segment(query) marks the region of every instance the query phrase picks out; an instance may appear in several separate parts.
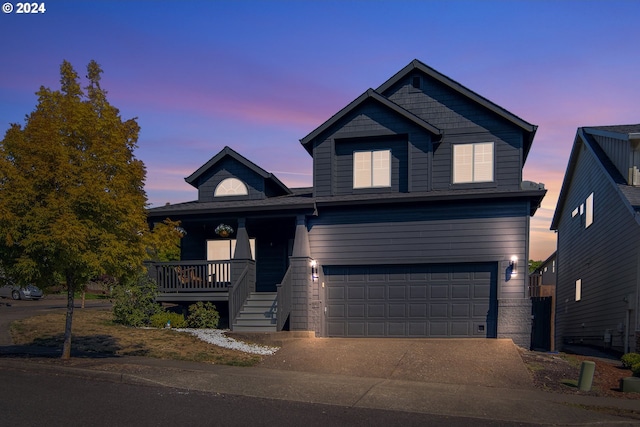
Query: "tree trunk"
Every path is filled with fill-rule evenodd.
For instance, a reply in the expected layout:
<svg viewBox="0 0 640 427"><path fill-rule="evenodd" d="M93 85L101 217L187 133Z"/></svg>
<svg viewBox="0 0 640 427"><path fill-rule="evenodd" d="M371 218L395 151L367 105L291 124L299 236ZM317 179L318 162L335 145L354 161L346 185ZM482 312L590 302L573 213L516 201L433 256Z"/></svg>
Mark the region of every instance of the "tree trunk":
<svg viewBox="0 0 640 427"><path fill-rule="evenodd" d="M71 355L71 343L72 321L74 305L74 296L75 284L73 278L68 275L67 278L67 286L68 290L67 295L67 307L65 329L63 347L62 355L61 358L66 360L70 359Z"/></svg>

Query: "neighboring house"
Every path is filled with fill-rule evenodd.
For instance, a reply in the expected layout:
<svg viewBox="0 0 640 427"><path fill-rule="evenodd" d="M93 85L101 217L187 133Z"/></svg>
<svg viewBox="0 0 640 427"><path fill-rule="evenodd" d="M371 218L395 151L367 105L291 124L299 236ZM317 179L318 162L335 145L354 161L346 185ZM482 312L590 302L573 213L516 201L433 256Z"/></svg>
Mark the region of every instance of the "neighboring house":
<svg viewBox="0 0 640 427"><path fill-rule="evenodd" d="M198 189L198 200L149 209L149 221L180 220L187 233L182 245L182 263L158 264L150 272L159 279L160 299L178 301L205 299L229 302L230 327L235 330L259 329L255 318L273 322L271 329L305 330L325 337L465 337L512 338L518 345L530 346L531 312L527 279L529 223L546 192L542 184L522 181L522 170L537 128L419 61L413 61L375 90L369 89L300 141L313 160L313 188L288 188L277 178L227 146L185 180ZM235 235L222 239L214 230L221 223L233 226Z"/></svg>
<svg viewBox="0 0 640 427"><path fill-rule="evenodd" d="M533 271L529 275L529 295L532 297L552 297L555 295L556 277L557 277L556 270L556 254L555 252L544 261Z"/></svg>
<svg viewBox="0 0 640 427"><path fill-rule="evenodd" d="M551 228L557 232L556 347L561 350L563 344L576 343L608 347L621 351L638 350L640 317L638 313L638 299L640 278L640 125L578 128Z"/></svg>

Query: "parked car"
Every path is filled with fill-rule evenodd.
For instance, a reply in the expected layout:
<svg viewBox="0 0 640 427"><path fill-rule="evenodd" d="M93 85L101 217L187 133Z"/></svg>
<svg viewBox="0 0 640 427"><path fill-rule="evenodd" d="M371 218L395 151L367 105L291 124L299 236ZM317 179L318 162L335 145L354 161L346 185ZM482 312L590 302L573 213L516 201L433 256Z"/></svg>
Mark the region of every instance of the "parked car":
<svg viewBox="0 0 640 427"><path fill-rule="evenodd" d="M41 289L34 285L28 285L24 287L19 286L14 284L6 284L0 287L0 297L7 298L11 298L15 300L26 299L37 300L42 298L44 294Z"/></svg>

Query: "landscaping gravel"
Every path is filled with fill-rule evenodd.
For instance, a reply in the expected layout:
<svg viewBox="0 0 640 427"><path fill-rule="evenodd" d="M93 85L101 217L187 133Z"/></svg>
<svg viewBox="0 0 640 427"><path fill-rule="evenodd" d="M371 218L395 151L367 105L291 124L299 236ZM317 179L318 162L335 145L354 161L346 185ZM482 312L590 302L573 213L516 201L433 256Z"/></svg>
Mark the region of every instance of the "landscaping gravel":
<svg viewBox="0 0 640 427"><path fill-rule="evenodd" d="M279 347L272 347L263 345L246 343L226 336L225 330L215 329L203 329L177 328L176 331L189 333L195 336L201 340L211 344L248 353L262 355L271 355L275 354Z"/></svg>

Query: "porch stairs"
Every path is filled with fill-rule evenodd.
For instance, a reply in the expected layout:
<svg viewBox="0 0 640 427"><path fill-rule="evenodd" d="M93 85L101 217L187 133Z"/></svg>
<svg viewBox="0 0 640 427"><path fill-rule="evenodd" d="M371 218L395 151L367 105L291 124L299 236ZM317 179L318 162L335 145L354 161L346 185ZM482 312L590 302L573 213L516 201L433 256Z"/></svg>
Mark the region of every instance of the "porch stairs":
<svg viewBox="0 0 640 427"><path fill-rule="evenodd" d="M277 330L275 306L276 292L269 293L265 292L252 292L249 296L232 326L232 331L245 332L274 332Z"/></svg>

